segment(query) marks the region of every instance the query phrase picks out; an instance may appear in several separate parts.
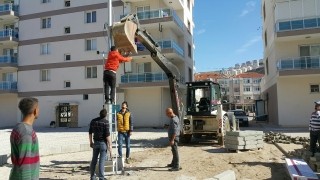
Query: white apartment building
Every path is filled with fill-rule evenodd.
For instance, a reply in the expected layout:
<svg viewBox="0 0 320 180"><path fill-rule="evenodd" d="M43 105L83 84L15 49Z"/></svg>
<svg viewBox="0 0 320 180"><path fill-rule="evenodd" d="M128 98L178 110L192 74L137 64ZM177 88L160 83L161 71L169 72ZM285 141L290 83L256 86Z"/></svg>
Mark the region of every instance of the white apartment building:
<svg viewBox="0 0 320 180"><path fill-rule="evenodd" d="M320 99L319 89L320 83L320 14L320 0L263 0L261 8L262 12L264 49L264 54L265 76L262 81L262 88L263 96L268 114L269 122L283 126L296 126L307 127L309 123L310 115L314 108L314 102Z"/></svg>
<svg viewBox="0 0 320 180"><path fill-rule="evenodd" d="M18 118L17 107L17 101L18 97L17 84L18 77L17 73L18 71L18 40L19 36L18 31L18 20L19 14L18 10L19 6L12 1L1 0L0 3L0 108L0 118L1 120L0 127L10 126L16 123Z"/></svg>
<svg viewBox="0 0 320 180"><path fill-rule="evenodd" d="M35 126L48 126L52 120L59 126L69 126L74 127L87 126L92 118L96 117L103 106L104 101L103 92L103 56L96 51L109 52L107 31L104 27L108 20L108 1L102 0L91 1L83 0L40 0L36 1L20 0L11 2L19 7L17 13L13 8L5 16L0 12L0 18L10 17L10 24L0 21L5 30L7 24L10 29L20 28L18 38L11 36L0 41L3 45L3 57L18 57L18 62L1 62L0 56L0 69L2 80L0 84L0 117L2 121L0 127L12 126L22 118L17 107L19 100L24 97L35 97L39 99L40 109L40 116ZM151 34L162 46L162 51L179 69L182 77L186 80L192 80L193 58L193 28L192 11L194 4L194 0L180 0L174 1L162 0L152 1L130 0L125 1L113 0L113 17L114 23L128 13L137 13L140 20L140 24L148 30ZM117 105L124 100L128 101L130 111L134 114L134 125L142 127L161 126L165 120L165 108L171 105L168 83L163 71L153 62L148 52L141 52L133 57L133 61L121 66L117 74ZM4 7L7 2L2 1ZM9 89L7 83L11 85Z"/></svg>

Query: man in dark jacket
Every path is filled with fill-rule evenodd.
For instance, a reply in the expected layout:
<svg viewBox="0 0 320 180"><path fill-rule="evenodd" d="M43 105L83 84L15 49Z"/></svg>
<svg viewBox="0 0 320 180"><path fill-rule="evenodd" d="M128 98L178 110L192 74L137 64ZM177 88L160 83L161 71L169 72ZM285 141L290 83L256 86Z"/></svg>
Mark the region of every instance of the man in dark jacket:
<svg viewBox="0 0 320 180"><path fill-rule="evenodd" d="M166 114L170 119L171 117L170 123L168 127L168 132L169 144L171 147L171 149L173 157L171 163L166 166L168 167L172 167L168 170L171 171L178 171L181 169L179 163L178 145L179 141L180 129L180 124L178 116L175 115L172 109L173 108L167 108L166 110Z"/></svg>
<svg viewBox="0 0 320 180"><path fill-rule="evenodd" d="M100 116L92 120L90 124L89 133L89 137L90 147L93 148L93 153L92 160L90 166L90 176L91 180L95 180L95 168L97 163L98 155L99 157L99 180L103 180L104 178L104 169L106 157L107 147L108 144L108 148L110 155L111 158L112 156L112 147L109 128L109 124L106 118L107 113L106 109L104 109L100 111ZM93 133L93 138L92 136Z"/></svg>

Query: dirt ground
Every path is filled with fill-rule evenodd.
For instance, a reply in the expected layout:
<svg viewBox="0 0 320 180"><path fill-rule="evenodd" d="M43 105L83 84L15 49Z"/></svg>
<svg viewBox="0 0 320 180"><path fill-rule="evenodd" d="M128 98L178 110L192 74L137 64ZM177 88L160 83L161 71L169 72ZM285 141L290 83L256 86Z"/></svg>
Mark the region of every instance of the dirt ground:
<svg viewBox="0 0 320 180"><path fill-rule="evenodd" d="M218 174L228 170L233 170L236 174L237 179L252 179L256 180L267 179L283 180L289 178L284 162L284 156L273 144L265 144L264 148L259 150L255 150L235 152L229 152L225 149L213 144L209 141L204 140L199 143L195 143L187 145L179 145L179 152L182 170L175 172L170 172L165 166L170 162L172 157L170 147L163 145L152 146L141 149L136 149L136 151L131 153L132 162L126 165L124 174L105 176L109 179L163 179L167 180L172 179L202 179L211 178ZM91 151L84 152L47 156L41 157L41 166L40 179L66 179L70 180L75 179L80 180L85 179L89 179L89 165L92 153ZM289 145L282 144L282 147L287 150L301 149L300 145L289 144ZM135 149L140 147L131 147Z"/></svg>

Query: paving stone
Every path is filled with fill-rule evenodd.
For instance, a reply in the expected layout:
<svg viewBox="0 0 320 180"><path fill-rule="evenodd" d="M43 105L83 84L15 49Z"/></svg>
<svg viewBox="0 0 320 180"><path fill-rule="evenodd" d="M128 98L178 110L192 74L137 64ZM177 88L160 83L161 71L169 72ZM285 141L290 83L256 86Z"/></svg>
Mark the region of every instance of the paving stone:
<svg viewBox="0 0 320 180"><path fill-rule="evenodd" d="M257 147L257 145L246 145L245 144L244 149L256 149Z"/></svg>
<svg viewBox="0 0 320 180"><path fill-rule="evenodd" d="M255 140L248 140L250 141L245 141L245 145L256 145L257 143L257 141Z"/></svg>
<svg viewBox="0 0 320 180"><path fill-rule="evenodd" d="M227 140L236 141L244 141L244 137L231 136L226 136L225 138L227 142Z"/></svg>
<svg viewBox="0 0 320 180"><path fill-rule="evenodd" d="M237 140L233 140L227 139L226 138L225 143L232 145L240 145L244 146L246 144L244 140L239 140L241 141Z"/></svg>
<svg viewBox="0 0 320 180"><path fill-rule="evenodd" d="M244 146L242 145L237 145L229 144L225 144L225 148L233 150L240 150L244 149Z"/></svg>
<svg viewBox="0 0 320 180"><path fill-rule="evenodd" d="M249 130L245 131L230 131L226 132L226 135L229 136L252 136L259 135L263 135L263 131L256 131Z"/></svg>
<svg viewBox="0 0 320 180"><path fill-rule="evenodd" d="M236 180L236 176L234 171L230 170L226 170L228 171L225 171L213 177L214 180Z"/></svg>

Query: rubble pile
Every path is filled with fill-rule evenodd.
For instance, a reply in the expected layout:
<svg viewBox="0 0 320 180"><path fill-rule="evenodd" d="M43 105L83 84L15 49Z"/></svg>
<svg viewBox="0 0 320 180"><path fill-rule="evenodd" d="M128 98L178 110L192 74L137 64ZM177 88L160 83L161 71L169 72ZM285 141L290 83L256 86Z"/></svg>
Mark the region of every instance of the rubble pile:
<svg viewBox="0 0 320 180"><path fill-rule="evenodd" d="M293 137L286 135L282 133L277 133L270 131L270 132L265 134L265 136L264 141L268 143L279 143L290 144L292 143L296 144L300 144L304 145L305 143L309 143L309 138L305 137Z"/></svg>

